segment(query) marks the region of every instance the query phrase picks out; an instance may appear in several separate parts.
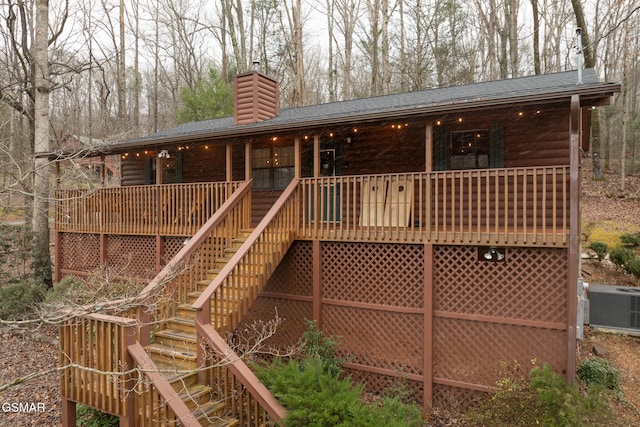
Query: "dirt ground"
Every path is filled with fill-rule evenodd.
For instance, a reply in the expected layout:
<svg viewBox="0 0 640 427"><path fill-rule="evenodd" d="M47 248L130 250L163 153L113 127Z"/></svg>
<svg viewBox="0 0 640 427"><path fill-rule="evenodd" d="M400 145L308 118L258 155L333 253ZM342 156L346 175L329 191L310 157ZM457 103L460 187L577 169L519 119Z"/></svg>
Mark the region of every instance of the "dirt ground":
<svg viewBox="0 0 640 427"><path fill-rule="evenodd" d="M583 178L582 225L594 224L611 233L632 232L640 232L640 176L638 173L625 179L625 191L620 190L620 175L607 174L604 181L594 181L591 177L590 165L585 163ZM619 369L621 376L621 386L625 399L631 404L620 404L620 410L631 419L631 425L640 425L640 337L630 336L619 333L594 330L587 327L585 331L585 338L580 344L580 359L594 356L594 347L603 352L602 357ZM595 261L584 260L582 268L585 282L640 287L640 278L624 273L607 262L599 263Z"/></svg>

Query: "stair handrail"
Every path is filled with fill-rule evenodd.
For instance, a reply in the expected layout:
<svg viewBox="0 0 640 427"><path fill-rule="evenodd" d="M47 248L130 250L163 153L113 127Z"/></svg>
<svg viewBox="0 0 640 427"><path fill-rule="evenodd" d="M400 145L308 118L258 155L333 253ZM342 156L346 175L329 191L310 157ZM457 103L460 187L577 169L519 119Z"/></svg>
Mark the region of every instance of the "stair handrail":
<svg viewBox="0 0 640 427"><path fill-rule="evenodd" d="M165 377L160 374L157 366L153 361L139 341L135 340L127 345L127 349L136 364L142 368L142 373L146 376L150 383L157 391L167 405L175 415L182 426L197 427L201 427L201 423L197 419Z"/></svg>
<svg viewBox="0 0 640 427"><path fill-rule="evenodd" d="M174 270L177 266L195 252L204 241L211 233L226 217L229 211L240 203L245 195L251 190L252 179L245 182L235 191L231 195L209 219L186 243L180 250L162 269L149 283L141 292L139 298L152 297L159 284L163 282Z"/></svg>
<svg viewBox="0 0 640 427"><path fill-rule="evenodd" d="M285 204L296 193L300 179L294 179L289 185L255 229L197 299L192 306L196 311L195 325L198 337L203 339L217 354L227 361L232 354L237 356L225 365L260 404L275 423L280 423L286 414L286 410L260 381L245 363L226 342L218 332L211 324L210 302L213 295L235 269L262 235L276 218ZM202 353L199 345L199 361L202 362Z"/></svg>
<svg viewBox="0 0 640 427"><path fill-rule="evenodd" d="M230 370L231 372L264 409L273 421L280 424L286 415L286 410L278 401L269 390L256 376L246 363L242 360L213 327L211 324L203 324L196 319L195 325L198 335L202 336L204 340L224 361L224 367Z"/></svg>
<svg viewBox="0 0 640 427"><path fill-rule="evenodd" d="M222 284L236 267L239 262L244 258L252 247L270 224L276 217L285 203L297 190L300 179L296 178L289 185L261 221L242 245L205 289L191 307L198 311L202 311L215 292Z"/></svg>

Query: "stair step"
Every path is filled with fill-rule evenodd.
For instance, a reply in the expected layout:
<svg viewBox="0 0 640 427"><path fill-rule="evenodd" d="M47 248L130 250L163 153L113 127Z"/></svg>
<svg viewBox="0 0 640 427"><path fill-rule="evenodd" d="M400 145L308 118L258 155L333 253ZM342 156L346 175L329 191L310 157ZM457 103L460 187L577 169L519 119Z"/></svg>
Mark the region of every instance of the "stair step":
<svg viewBox="0 0 640 427"><path fill-rule="evenodd" d="M190 327L190 330L194 330L194 323L197 311L192 307L192 303L196 300L200 293L190 293L189 297L191 301L186 304L182 304L178 305L178 317L186 322L181 322L177 329L185 332L189 332L188 328ZM225 315L236 311L237 301L232 301L229 303L233 306L230 311L225 308L220 309L212 305L211 310L211 316L221 315ZM188 326L186 321L190 321Z"/></svg>
<svg viewBox="0 0 640 427"><path fill-rule="evenodd" d="M233 278L230 283L237 287L246 287L250 286L250 278L246 275L240 275ZM196 282L197 288L202 291L207 288L215 276L214 277ZM253 276L257 279L257 274Z"/></svg>
<svg viewBox="0 0 640 427"><path fill-rule="evenodd" d="M222 296L222 300L232 302L237 302L243 299L248 293L249 286L245 289L239 289L235 288L231 289L225 289L221 296ZM202 292L200 291L191 291L186 296L194 301L201 296Z"/></svg>
<svg viewBox="0 0 640 427"><path fill-rule="evenodd" d="M178 395L191 411L201 407L211 402L214 397L214 392L211 387L201 384L195 384L193 385L183 387L178 393Z"/></svg>
<svg viewBox="0 0 640 427"><path fill-rule="evenodd" d="M194 329L190 332L174 329L166 329L155 332L155 342L168 347L176 349L192 351L196 351L197 347L197 338Z"/></svg>
<svg viewBox="0 0 640 427"><path fill-rule="evenodd" d="M234 427L239 425L239 421L236 419L225 417L224 413L226 409L226 405L222 400L217 402L210 402L197 408L193 412L194 415L203 427Z"/></svg>
<svg viewBox="0 0 640 427"><path fill-rule="evenodd" d="M195 369L196 365L196 351L172 348L158 343L154 343L144 347L156 364L160 363L165 364L173 364L177 370L184 370Z"/></svg>
<svg viewBox="0 0 640 427"><path fill-rule="evenodd" d="M190 333L195 331L195 313L194 317L188 318L190 317L185 317L179 316L173 317L166 320L167 329L171 329L185 332Z"/></svg>
<svg viewBox="0 0 640 427"><path fill-rule="evenodd" d="M188 369L177 367L173 364L165 361L157 360L155 363L158 369L158 371L172 386L177 393L184 389L196 385L198 382L198 376L196 371L192 369Z"/></svg>

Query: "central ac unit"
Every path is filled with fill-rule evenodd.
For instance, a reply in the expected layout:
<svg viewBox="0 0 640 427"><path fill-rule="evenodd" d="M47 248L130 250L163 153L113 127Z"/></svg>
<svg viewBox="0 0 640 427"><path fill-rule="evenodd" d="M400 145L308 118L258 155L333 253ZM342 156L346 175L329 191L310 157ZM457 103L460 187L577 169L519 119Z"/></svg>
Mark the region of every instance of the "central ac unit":
<svg viewBox="0 0 640 427"><path fill-rule="evenodd" d="M606 285L590 284L588 288L589 290L589 317L587 321L591 326L619 330L640 334L640 288L633 287Z"/></svg>

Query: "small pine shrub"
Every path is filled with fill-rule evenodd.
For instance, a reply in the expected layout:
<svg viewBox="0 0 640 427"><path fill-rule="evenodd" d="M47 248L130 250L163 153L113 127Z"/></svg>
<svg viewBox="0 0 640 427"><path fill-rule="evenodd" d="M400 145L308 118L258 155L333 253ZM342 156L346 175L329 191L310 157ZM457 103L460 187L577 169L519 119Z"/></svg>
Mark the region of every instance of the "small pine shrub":
<svg viewBox="0 0 640 427"><path fill-rule="evenodd" d="M46 292L45 288L42 284L29 282L12 283L4 287L0 287L0 318L7 320L17 320L26 318L35 311L36 307L42 302L45 296Z"/></svg>
<svg viewBox="0 0 640 427"><path fill-rule="evenodd" d="M554 372L550 365L546 364L542 367L536 366L530 372L528 381L518 377L501 379L497 384L499 389L491 398L470 413L470 417L474 425L497 426L528 426L541 425L553 427L562 427L569 426L576 427L610 425L615 419L615 413L610 402L611 397L603 387L593 387L583 390L567 383L564 377Z"/></svg>
<svg viewBox="0 0 640 427"><path fill-rule="evenodd" d="M322 361L323 369L328 373L335 376L339 375L342 371L342 367L344 359L337 357L336 353L338 342L330 337L325 337L322 332L317 326L316 322L311 320L305 319L307 329L303 334L299 343L305 354L309 358L317 358Z"/></svg>
<svg viewBox="0 0 640 427"><path fill-rule="evenodd" d="M621 241L623 245L635 248L640 246L640 233L627 233L620 236L620 241Z"/></svg>
<svg viewBox="0 0 640 427"><path fill-rule="evenodd" d="M640 277L640 258L634 258L626 264L625 269L627 272L637 277Z"/></svg>
<svg viewBox="0 0 640 427"><path fill-rule="evenodd" d="M618 370L607 361L600 358L592 357L587 359L586 359L578 365L577 374L578 378L583 381L588 385L595 385L607 388L616 391L620 391L620 374Z"/></svg>
<svg viewBox="0 0 640 427"><path fill-rule="evenodd" d="M283 422L284 427L323 427L327 426L346 427L365 427L378 426L401 427L418 427L423 425L421 410L415 405L406 405L398 399L387 397L368 406L361 398L362 386L354 385L350 378L340 378L326 371L322 360L316 357L308 357L301 361L291 360L285 363L278 359L266 367L257 367L257 375L287 410L287 414Z"/></svg>
<svg viewBox="0 0 640 427"><path fill-rule="evenodd" d="M612 250L609 255L612 262L616 265L621 268L625 268L626 265L636 257L635 253L634 253L633 249L626 247L622 246L618 246Z"/></svg>
<svg viewBox="0 0 640 427"><path fill-rule="evenodd" d="M589 246L590 249L593 250L596 255L597 260L600 262L605 259L606 256L609 251L608 245L606 243L602 242L592 242Z"/></svg>

